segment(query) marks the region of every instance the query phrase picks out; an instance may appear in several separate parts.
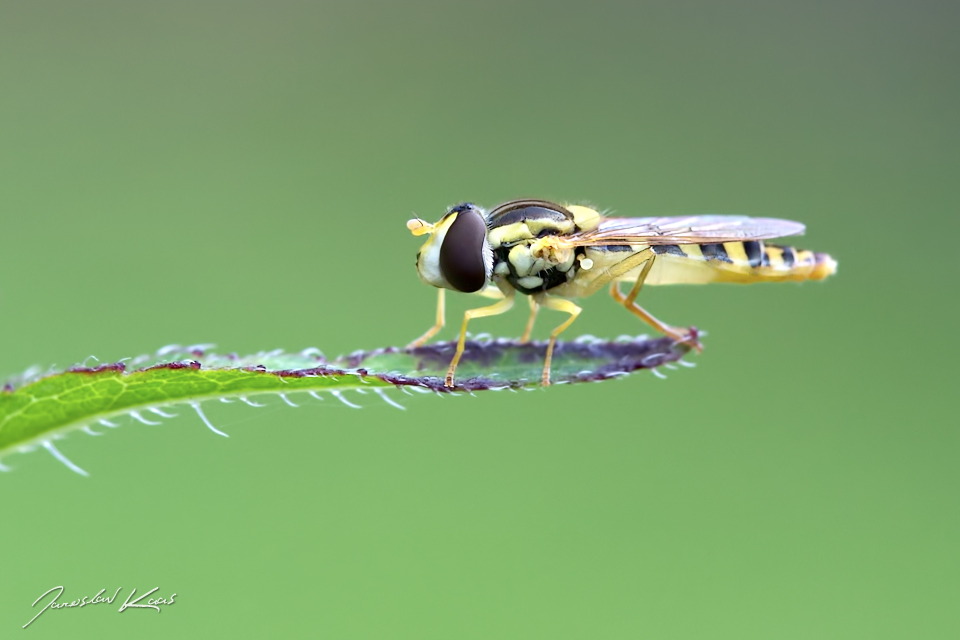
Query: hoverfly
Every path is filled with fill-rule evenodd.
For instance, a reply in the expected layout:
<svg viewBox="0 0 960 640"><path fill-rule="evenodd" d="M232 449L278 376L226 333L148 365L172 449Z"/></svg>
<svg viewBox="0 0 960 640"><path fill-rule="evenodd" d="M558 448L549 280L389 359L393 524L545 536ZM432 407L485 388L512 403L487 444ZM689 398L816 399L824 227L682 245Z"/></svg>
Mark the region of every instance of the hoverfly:
<svg viewBox="0 0 960 640"><path fill-rule="evenodd" d="M487 212L469 202L452 207L435 225L415 217L406 224L415 236L430 234L418 254L416 265L421 280L439 289L435 324L409 347L422 346L444 326L444 291L448 289L500 299L494 304L465 312L458 344L444 383L453 387L456 368L465 348L467 326L471 319L502 314L512 307L517 291L529 297L530 315L521 341L528 342L539 307L558 310L570 316L550 334L542 375L542 385L549 385L552 354L557 337L574 322L582 309L570 300L591 295L609 283L612 297L632 313L661 332L701 350L695 329L683 330L663 323L634 302L643 286L669 284L740 283L821 280L834 273L838 264L827 254L764 243L766 239L802 234L805 225L787 220L716 215L637 218L608 218L590 207L527 199L507 202ZM632 285L628 293L621 292L621 282Z"/></svg>

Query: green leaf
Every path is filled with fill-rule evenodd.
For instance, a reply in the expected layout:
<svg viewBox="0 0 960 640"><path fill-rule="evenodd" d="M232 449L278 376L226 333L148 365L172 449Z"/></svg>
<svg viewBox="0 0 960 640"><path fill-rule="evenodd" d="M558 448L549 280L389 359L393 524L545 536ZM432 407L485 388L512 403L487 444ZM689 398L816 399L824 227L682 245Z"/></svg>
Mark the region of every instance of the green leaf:
<svg viewBox="0 0 960 640"><path fill-rule="evenodd" d="M432 393L452 393L524 388L539 384L546 344L499 340L469 341L457 372L456 386L447 389L442 382L456 343L438 343L414 349L390 348L359 352L329 362L314 348L299 353L263 352L246 357L208 352L205 346L164 348L152 356L93 367L80 366L40 376L28 373L8 383L0 393L0 456L44 446L75 471L85 473L63 457L51 442L69 431L94 425L115 426L110 419L126 414L142 422L153 423L164 416L163 407L188 403L214 432L225 436L208 421L199 404L205 400L237 398L252 403L247 397L274 393L293 405L288 396L294 393L329 393L352 406L357 406L341 394L349 390L371 391L395 406L401 406L385 393L395 388ZM583 337L575 342L557 342L552 367L553 384L606 380L678 361L690 348L669 338L607 341Z"/></svg>

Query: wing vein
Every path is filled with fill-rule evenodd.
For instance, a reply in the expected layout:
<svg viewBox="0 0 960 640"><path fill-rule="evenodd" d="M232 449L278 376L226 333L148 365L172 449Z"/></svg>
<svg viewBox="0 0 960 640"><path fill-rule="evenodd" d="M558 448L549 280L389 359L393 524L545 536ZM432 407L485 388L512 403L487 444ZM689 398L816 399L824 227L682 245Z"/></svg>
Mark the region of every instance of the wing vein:
<svg viewBox="0 0 960 640"><path fill-rule="evenodd" d="M767 218L755 218L743 216L703 215L695 216L643 218L606 218L595 229L565 237L565 243L574 246L641 244L653 245L676 244L702 244L769 239L802 234L805 228L803 224L787 220Z"/></svg>

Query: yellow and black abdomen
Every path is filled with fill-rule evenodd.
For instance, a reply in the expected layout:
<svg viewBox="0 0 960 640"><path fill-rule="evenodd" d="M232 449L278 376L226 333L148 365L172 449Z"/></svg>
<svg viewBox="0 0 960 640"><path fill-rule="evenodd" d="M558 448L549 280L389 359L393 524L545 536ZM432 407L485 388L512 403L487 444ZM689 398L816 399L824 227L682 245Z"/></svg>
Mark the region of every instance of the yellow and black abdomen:
<svg viewBox="0 0 960 640"><path fill-rule="evenodd" d="M760 241L747 241L709 244L670 245L655 245L650 248L658 255L645 282L652 285L667 284L700 284L714 282L751 283L758 282L821 280L836 272L836 263L829 255L787 246L766 244ZM629 273L619 279L626 281L637 274Z"/></svg>

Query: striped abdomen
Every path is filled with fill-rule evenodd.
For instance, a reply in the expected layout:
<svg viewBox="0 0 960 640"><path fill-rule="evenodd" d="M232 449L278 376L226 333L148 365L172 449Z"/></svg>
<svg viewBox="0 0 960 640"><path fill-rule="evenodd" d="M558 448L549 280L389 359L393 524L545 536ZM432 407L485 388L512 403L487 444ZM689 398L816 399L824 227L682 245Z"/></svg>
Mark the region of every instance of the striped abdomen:
<svg viewBox="0 0 960 640"><path fill-rule="evenodd" d="M651 247L658 256L646 282L650 284L677 284L684 283L786 281L822 280L836 271L836 263L829 255L785 246L766 244L760 241L746 241L711 244L671 245L656 245Z"/></svg>

